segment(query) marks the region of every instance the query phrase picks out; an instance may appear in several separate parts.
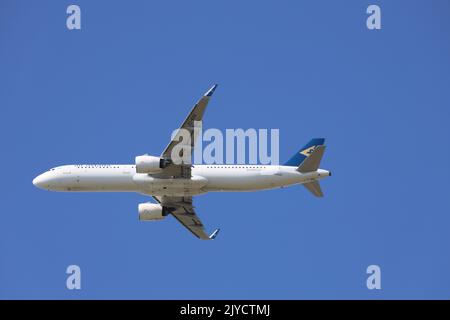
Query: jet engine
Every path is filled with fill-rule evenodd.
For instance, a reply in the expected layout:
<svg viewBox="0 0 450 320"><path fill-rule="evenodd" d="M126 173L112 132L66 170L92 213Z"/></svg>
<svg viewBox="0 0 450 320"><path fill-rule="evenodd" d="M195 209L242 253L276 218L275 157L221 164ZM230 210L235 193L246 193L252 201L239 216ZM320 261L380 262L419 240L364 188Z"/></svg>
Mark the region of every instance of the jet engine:
<svg viewBox="0 0 450 320"><path fill-rule="evenodd" d="M138 205L139 216L139 220L147 221L156 220L162 220L165 216L163 207L161 205L152 203L142 203Z"/></svg>
<svg viewBox="0 0 450 320"><path fill-rule="evenodd" d="M140 156L137 156L135 159L136 169L136 173L145 173L150 174L159 172L169 164L170 164L168 160L148 155L144 155Z"/></svg>

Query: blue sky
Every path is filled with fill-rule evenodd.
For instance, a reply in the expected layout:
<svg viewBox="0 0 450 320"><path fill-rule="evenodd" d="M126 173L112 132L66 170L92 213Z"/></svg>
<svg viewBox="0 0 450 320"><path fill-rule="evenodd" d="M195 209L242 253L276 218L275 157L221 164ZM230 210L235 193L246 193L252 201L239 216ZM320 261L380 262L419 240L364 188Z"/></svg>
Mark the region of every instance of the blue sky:
<svg viewBox="0 0 450 320"><path fill-rule="evenodd" d="M450 243L449 151L450 11L449 1L74 1L24 1L0 0L0 129L2 179L0 209L0 298L134 298L143 299L200 298L311 299L450 298ZM210 230L219 225L223 229L216 241L197 241L171 217L159 223L139 223L136 205L149 199L140 194L78 194L44 192L31 185L33 177L54 166L73 163L132 163L136 155L147 153L159 155L176 128L199 97L214 83L220 84L205 116L204 128L280 128L280 161L286 160L312 137L327 137L327 150L322 166L333 171L333 176L322 183L326 198L316 199L300 186L256 193L215 193L196 197L196 210ZM66 269L69 264L78 264L82 271L82 289L76 292L65 289ZM75 2L82 10L82 30L69 31L66 27L66 7ZM382 11L382 30L370 31L366 28L367 5L379 4ZM366 289L366 268L373 263L382 267L382 290Z"/></svg>

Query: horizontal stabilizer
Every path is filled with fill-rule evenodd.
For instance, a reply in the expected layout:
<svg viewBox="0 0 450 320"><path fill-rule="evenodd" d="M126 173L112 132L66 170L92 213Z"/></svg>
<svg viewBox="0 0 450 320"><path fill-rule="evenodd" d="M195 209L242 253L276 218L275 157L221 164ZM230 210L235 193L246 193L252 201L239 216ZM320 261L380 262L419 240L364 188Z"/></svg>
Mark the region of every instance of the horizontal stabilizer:
<svg viewBox="0 0 450 320"><path fill-rule="evenodd" d="M314 148L314 149L312 153L301 163L297 169L299 172L303 173L312 172L316 171L319 167L322 158L325 150L325 145L319 145Z"/></svg>
<svg viewBox="0 0 450 320"><path fill-rule="evenodd" d="M307 190L311 192L314 196L318 197L322 197L324 196L319 183L318 181L314 181L312 182L311 182L303 184L303 186L305 186Z"/></svg>

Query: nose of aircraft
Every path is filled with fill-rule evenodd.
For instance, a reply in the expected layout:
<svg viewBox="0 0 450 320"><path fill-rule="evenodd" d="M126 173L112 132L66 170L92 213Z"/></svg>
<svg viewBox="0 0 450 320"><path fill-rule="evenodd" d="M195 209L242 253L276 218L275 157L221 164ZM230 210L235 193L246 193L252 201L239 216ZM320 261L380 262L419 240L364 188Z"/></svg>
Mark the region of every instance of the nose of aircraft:
<svg viewBox="0 0 450 320"><path fill-rule="evenodd" d="M32 182L34 186L35 186L39 188L44 188L46 183L48 179L45 177L45 173L42 174L34 178Z"/></svg>

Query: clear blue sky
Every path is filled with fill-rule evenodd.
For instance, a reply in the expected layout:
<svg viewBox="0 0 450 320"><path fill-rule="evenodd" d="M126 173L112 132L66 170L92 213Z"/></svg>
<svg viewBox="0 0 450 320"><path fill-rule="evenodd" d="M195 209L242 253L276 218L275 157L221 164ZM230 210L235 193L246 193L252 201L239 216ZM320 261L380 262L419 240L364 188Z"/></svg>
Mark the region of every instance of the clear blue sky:
<svg viewBox="0 0 450 320"><path fill-rule="evenodd" d="M449 126L450 90L450 5L448 1L77 1L34 1L0 0L0 127L2 182L0 186L0 298L356 298L450 298L450 201L449 192L450 170ZM158 155L193 104L214 83L220 84L206 114L204 128L280 128L280 160L286 160L312 137L326 137L328 148L322 166L333 171L333 176L322 183L326 198L316 199L300 186L256 193L215 193L196 197L197 211L210 230L219 225L223 229L216 241L202 242L190 235L171 217L161 222L139 223L136 205L149 199L139 194L78 194L46 192L35 188L30 181L38 174L57 165L76 163L132 163L136 155L147 153ZM82 9L82 31L66 30L66 7L74 2ZM82 271L82 290L76 292L65 289L67 265L78 264ZM382 31L369 31L366 27L366 7L376 3L382 8ZM366 289L366 268L375 263L382 269L382 291Z"/></svg>

